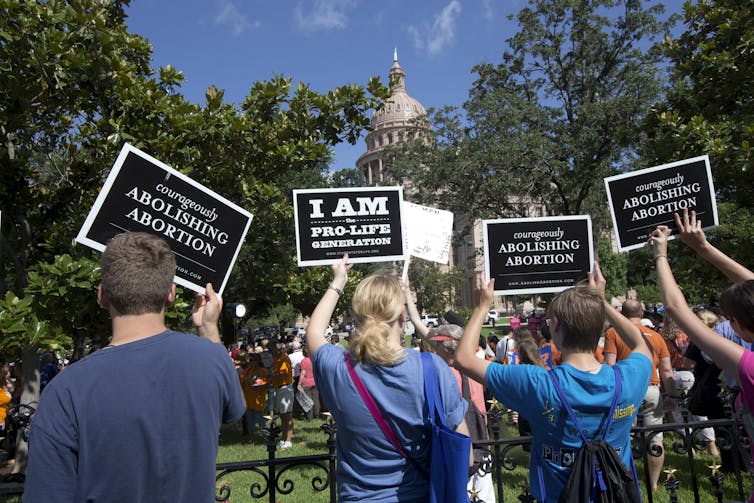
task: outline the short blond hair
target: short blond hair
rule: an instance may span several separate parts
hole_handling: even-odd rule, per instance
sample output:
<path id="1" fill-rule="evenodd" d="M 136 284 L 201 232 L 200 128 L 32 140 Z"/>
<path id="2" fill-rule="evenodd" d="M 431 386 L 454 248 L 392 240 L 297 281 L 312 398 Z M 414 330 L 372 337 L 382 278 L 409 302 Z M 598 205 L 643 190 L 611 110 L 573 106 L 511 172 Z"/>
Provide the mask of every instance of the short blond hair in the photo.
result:
<path id="1" fill-rule="evenodd" d="M 720 321 L 720 317 L 716 314 L 709 310 L 705 309 L 698 312 L 697 315 L 709 328 L 714 328 Z"/>
<path id="2" fill-rule="evenodd" d="M 349 339 L 349 351 L 357 361 L 375 365 L 381 365 L 390 366 L 402 361 L 405 357 L 403 350 L 396 350 L 388 346 L 387 342 L 392 330 L 392 324 L 397 321 L 403 312 L 403 307 L 405 303 L 405 295 L 398 280 L 395 276 L 383 274 L 377 274 L 368 277 L 361 281 L 355 290 L 352 302 L 352 309 L 355 321 L 355 331 Z"/>

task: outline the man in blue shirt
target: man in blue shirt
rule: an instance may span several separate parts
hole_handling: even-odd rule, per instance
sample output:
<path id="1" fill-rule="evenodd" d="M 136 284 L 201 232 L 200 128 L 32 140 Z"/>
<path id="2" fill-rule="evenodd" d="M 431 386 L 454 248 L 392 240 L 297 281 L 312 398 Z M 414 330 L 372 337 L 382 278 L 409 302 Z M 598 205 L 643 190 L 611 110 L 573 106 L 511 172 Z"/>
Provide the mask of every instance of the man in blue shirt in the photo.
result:
<path id="1" fill-rule="evenodd" d="M 30 451 L 24 497 L 25 502 L 82 502 L 213 501 L 219 424 L 237 421 L 246 410 L 238 378 L 228 353 L 220 343 L 217 324 L 223 303 L 208 283 L 205 295 L 197 295 L 192 319 L 203 338 L 167 330 L 164 321 L 165 308 L 175 300 L 175 258 L 167 243 L 158 237 L 143 233 L 124 233 L 111 240 L 101 258 L 102 281 L 98 293 L 98 301 L 110 314 L 112 321 L 112 337 L 109 345 L 62 371 L 46 388 L 32 421 L 29 443 Z"/>
<path id="2" fill-rule="evenodd" d="M 651 356 L 638 328 L 614 309 L 604 299 L 605 282 L 596 263 L 594 273 L 589 274 L 590 286 L 578 286 L 560 293 L 547 308 L 553 341 L 562 353 L 562 363 L 553 370 L 588 439 L 596 439 L 600 425 L 610 409 L 615 392 L 615 377 L 612 370 L 594 357 L 606 316 L 633 352 L 627 359 L 617 364 L 623 385 L 606 441 L 615 448 L 626 467 L 631 464 L 630 429 L 647 388 L 652 367 Z M 541 502 L 557 502 L 570 472 L 570 467 L 582 442 L 545 369 L 531 365 L 503 365 L 476 358 L 475 353 L 479 332 L 494 295 L 494 278 L 484 287 L 477 290 L 478 300 L 455 355 L 456 368 L 487 386 L 498 400 L 518 411 L 530 422 L 533 434 L 530 467 L 530 485 L 533 495 Z"/>

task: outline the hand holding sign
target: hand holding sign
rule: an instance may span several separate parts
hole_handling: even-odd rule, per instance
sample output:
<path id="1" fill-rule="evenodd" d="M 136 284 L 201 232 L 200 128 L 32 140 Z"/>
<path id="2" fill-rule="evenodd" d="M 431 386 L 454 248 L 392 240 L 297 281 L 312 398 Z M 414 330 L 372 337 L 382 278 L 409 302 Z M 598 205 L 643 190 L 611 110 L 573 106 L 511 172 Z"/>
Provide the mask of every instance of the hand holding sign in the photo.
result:
<path id="1" fill-rule="evenodd" d="M 672 232 L 668 226 L 661 225 L 651 232 L 650 237 L 648 240 L 648 244 L 653 248 L 653 254 L 655 259 L 662 257 L 667 258 L 667 247 L 668 239 Z"/>
<path id="2" fill-rule="evenodd" d="M 217 325 L 221 313 L 223 304 L 222 299 L 214 290 L 211 283 L 207 283 L 205 289 L 206 294 L 197 293 L 195 302 L 192 313 L 192 320 L 195 327 L 199 329 L 200 335 L 213 341 L 219 343 L 221 342 Z"/>
<path id="3" fill-rule="evenodd" d="M 485 285 L 480 285 L 476 288 L 475 293 L 476 303 L 478 307 L 482 307 L 487 310 L 492 304 L 494 299 L 494 289 L 495 279 L 493 278 Z"/>
<path id="4" fill-rule="evenodd" d="M 599 265 L 597 261 L 594 262 L 593 271 L 587 273 L 590 286 L 598 290 L 604 299 L 605 297 L 606 281 L 600 270 Z"/>
<path id="5" fill-rule="evenodd" d="M 348 254 L 344 254 L 341 261 L 332 265 L 333 275 L 333 280 L 332 285 L 342 290 L 344 288 L 347 281 L 348 271 L 352 268 L 353 264 L 348 263 L 349 258 Z"/>

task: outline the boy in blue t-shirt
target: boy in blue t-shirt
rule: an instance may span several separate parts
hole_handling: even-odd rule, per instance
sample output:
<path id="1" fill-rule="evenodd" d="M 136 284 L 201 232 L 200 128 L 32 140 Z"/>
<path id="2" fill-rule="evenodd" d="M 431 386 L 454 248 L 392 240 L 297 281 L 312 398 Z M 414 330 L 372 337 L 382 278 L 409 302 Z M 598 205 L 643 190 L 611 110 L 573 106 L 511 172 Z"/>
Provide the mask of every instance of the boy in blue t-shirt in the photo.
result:
<path id="1" fill-rule="evenodd" d="M 630 357 L 616 365 L 622 376 L 622 390 L 606 440 L 615 449 L 626 466 L 631 466 L 630 429 L 647 388 L 652 367 L 651 356 L 638 328 L 609 305 L 604 299 L 605 281 L 596 262 L 594 272 L 589 274 L 589 286 L 577 286 L 560 293 L 548 307 L 547 316 L 553 341 L 562 353 L 562 364 L 553 370 L 588 439 L 597 438 L 599 428 L 610 408 L 615 391 L 615 376 L 610 367 L 601 364 L 594 355 L 606 316 L 632 350 Z M 530 485 L 533 495 L 541 502 L 556 502 L 568 478 L 570 467 L 582 442 L 558 396 L 546 369 L 532 365 L 507 366 L 475 357 L 476 344 L 485 316 L 494 298 L 494 278 L 484 287 L 477 289 L 478 301 L 455 355 L 455 366 L 461 371 L 488 387 L 496 398 L 518 412 L 530 422 L 533 433 L 530 467 Z"/>

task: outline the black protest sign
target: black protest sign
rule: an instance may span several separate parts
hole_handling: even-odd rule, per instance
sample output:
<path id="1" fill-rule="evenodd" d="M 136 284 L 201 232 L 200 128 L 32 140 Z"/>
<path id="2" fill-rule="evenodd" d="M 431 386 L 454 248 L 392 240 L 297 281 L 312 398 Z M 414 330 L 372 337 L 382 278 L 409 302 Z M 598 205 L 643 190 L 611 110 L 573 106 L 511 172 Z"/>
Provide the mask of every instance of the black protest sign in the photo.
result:
<path id="1" fill-rule="evenodd" d="M 165 239 L 175 254 L 177 267 L 175 283 L 203 294 L 206 283 L 211 283 L 217 292 L 222 294 L 253 216 L 248 212 L 168 166 L 130 145 L 125 144 L 76 239 L 76 241 L 103 252 L 108 241 L 117 234 L 129 231 L 147 232 Z"/>
<path id="2" fill-rule="evenodd" d="M 370 187 L 370 188 L 304 189 L 293 191 L 298 264 L 302 266 L 332 264 L 341 260 L 343 255 L 347 253 L 351 263 L 404 260 L 406 254 L 404 234 L 402 226 L 402 187 Z"/>
<path id="3" fill-rule="evenodd" d="M 495 293 L 503 295 L 556 292 L 560 292 L 585 278 L 593 263 L 593 249 L 591 219 L 588 215 L 573 216 L 488 220 L 483 221 L 486 278 L 495 279 Z"/>
<path id="4" fill-rule="evenodd" d="M 605 183 L 618 245 L 620 251 L 626 251 L 644 246 L 651 232 L 659 225 L 668 225 L 676 235 L 677 233 L 673 215 L 677 211 L 680 215 L 684 209 L 693 210 L 701 220 L 704 228 L 709 228 L 719 225 L 716 204 L 709 160 L 708 156 L 702 156 L 633 172 L 605 178 Z"/>

